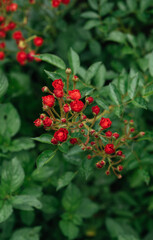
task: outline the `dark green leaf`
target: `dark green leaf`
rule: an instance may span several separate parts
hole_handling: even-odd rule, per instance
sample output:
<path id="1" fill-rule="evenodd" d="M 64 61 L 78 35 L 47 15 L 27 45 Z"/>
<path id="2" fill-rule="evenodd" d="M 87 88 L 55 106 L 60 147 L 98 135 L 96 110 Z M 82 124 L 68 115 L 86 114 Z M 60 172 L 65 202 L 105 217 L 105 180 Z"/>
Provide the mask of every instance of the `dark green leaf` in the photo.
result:
<path id="1" fill-rule="evenodd" d="M 39 57 L 41 60 L 49 63 L 52 65 L 57 67 L 61 69 L 66 69 L 66 66 L 63 60 L 57 56 L 52 54 L 47 54 L 48 53 L 44 54 L 40 54 Z"/>
<path id="2" fill-rule="evenodd" d="M 8 86 L 8 81 L 4 73 L 0 70 L 0 97 L 1 97 L 6 93 Z"/>
<path id="3" fill-rule="evenodd" d="M 98 71 L 101 64 L 101 62 L 99 62 L 92 64 L 88 69 L 86 75 L 85 81 L 88 85 L 89 84 L 91 83 L 91 79 L 96 75 L 97 71 Z"/>
<path id="4" fill-rule="evenodd" d="M 0 223 L 4 222 L 5 221 L 9 218 L 12 213 L 13 209 L 12 208 L 11 202 L 10 204 L 8 201 L 4 201 L 6 202 L 3 202 L 2 206 L 0 208 Z"/>
<path id="5" fill-rule="evenodd" d="M 45 151 L 39 155 L 36 161 L 37 163 L 37 167 L 40 168 L 44 166 L 44 165 L 48 163 L 55 157 L 56 153 L 57 150 L 53 151 L 51 150 L 47 150 Z"/>
<path id="6" fill-rule="evenodd" d="M 78 73 L 78 72 L 80 65 L 80 59 L 78 54 L 71 48 L 68 54 L 68 56 L 70 67 L 71 68 L 74 75 L 77 73 Z"/>
<path id="7" fill-rule="evenodd" d="M 64 235 L 65 236 L 69 239 L 74 239 L 78 236 L 79 230 L 79 228 L 70 221 L 66 221 L 62 220 L 59 222 L 59 225 L 61 230 Z"/>
<path id="8" fill-rule="evenodd" d="M 58 190 L 66 186 L 71 182 L 74 177 L 75 177 L 76 173 L 72 172 L 66 172 L 62 177 L 58 179 L 57 187 L 57 191 Z"/>

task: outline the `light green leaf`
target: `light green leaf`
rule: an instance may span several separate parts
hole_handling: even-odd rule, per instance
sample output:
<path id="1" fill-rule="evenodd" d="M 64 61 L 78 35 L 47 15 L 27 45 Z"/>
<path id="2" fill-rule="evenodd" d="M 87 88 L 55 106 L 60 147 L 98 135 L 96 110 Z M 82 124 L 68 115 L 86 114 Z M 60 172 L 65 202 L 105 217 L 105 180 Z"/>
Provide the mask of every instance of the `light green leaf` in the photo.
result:
<path id="1" fill-rule="evenodd" d="M 131 99 L 133 99 L 134 95 L 135 96 L 138 84 L 139 78 L 138 77 L 138 73 L 134 74 L 132 74 L 134 75 L 130 77 L 129 80 L 128 90 L 128 94 Z"/>
<path id="2" fill-rule="evenodd" d="M 67 142 L 66 142 L 64 143 L 63 143 L 59 145 L 58 144 L 58 148 L 61 152 L 66 153 L 68 152 L 69 148 L 69 146 Z"/>
<path id="3" fill-rule="evenodd" d="M 149 86 L 145 88 L 145 91 L 144 96 L 147 96 L 145 97 L 152 95 L 153 95 L 153 84 L 149 85 Z"/>
<path id="4" fill-rule="evenodd" d="M 109 84 L 110 96 L 110 97 L 112 100 L 116 105 L 120 105 L 121 101 L 121 97 L 117 89 L 113 84 Z"/>
<path id="5" fill-rule="evenodd" d="M 85 11 L 87 12 L 83 12 L 81 15 L 81 17 L 86 18 L 93 19 L 97 18 L 95 19 L 99 18 L 99 16 L 96 12 L 92 11 Z"/>
<path id="6" fill-rule="evenodd" d="M 94 78 L 94 82 L 93 80 L 95 86 L 99 89 L 100 88 L 104 85 L 106 78 L 106 69 L 104 65 L 101 65 L 98 70 Z"/>
<path id="7" fill-rule="evenodd" d="M 27 150 L 35 147 L 35 145 L 32 139 L 30 139 L 27 137 L 21 137 L 21 138 L 13 140 L 11 146 L 8 147 L 9 151 L 16 152 L 23 150 Z"/>
<path id="8" fill-rule="evenodd" d="M 93 28 L 101 25 L 101 21 L 99 20 L 89 20 L 89 22 L 88 20 L 84 26 L 84 29 L 89 30 Z"/>
<path id="9" fill-rule="evenodd" d="M 17 159 L 18 158 L 14 158 L 10 161 L 12 162 L 4 162 L 2 170 L 1 180 L 2 182 L 3 183 L 9 186 L 10 190 L 10 192 L 13 192 L 17 190 L 22 184 L 25 176 L 24 171 L 20 163 Z"/>
<path id="10" fill-rule="evenodd" d="M 38 157 L 36 161 L 37 163 L 37 167 L 40 168 L 51 161 L 54 157 L 56 155 L 56 151 L 58 150 L 53 151 L 51 150 L 47 150 L 43 152 L 42 152 Z"/>
<path id="11" fill-rule="evenodd" d="M 149 71 L 151 76 L 153 77 L 153 51 L 149 56 Z"/>
<path id="12" fill-rule="evenodd" d="M 66 69 L 66 66 L 63 60 L 59 57 L 55 55 L 46 53 L 47 54 L 40 54 L 39 57 L 41 60 L 49 63 L 52 65 L 57 67 L 61 69 Z"/>
<path id="13" fill-rule="evenodd" d="M 65 210 L 73 212 L 74 211 L 79 207 L 81 199 L 81 194 L 79 189 L 74 185 L 70 184 L 67 188 L 65 192 L 64 196 L 62 200 L 62 204 L 65 209 Z"/>
<path id="14" fill-rule="evenodd" d="M 41 209 L 42 205 L 40 201 L 34 196 L 28 195 L 20 195 L 18 196 L 14 196 L 12 199 L 12 203 L 13 207 L 17 209 L 31 211 L 33 208 L 34 207 L 38 209 Z"/>
<path id="15" fill-rule="evenodd" d="M 0 97 L 1 97 L 6 93 L 8 86 L 8 82 L 7 78 L 4 73 L 0 70 Z"/>
<path id="16" fill-rule="evenodd" d="M 79 230 L 79 228 L 70 221 L 66 221 L 62 220 L 59 222 L 59 225 L 61 230 L 64 235 L 65 236 L 69 239 L 74 239 L 78 236 Z"/>
<path id="17" fill-rule="evenodd" d="M 91 8 L 95 10 L 98 10 L 98 4 L 97 0 L 92 1 L 94 0 L 88 0 L 88 2 Z"/>
<path id="18" fill-rule="evenodd" d="M 139 97 L 135 98 L 132 102 L 134 106 L 135 105 L 137 107 L 147 109 L 147 104 L 145 100 L 141 97 Z"/>
<path id="19" fill-rule="evenodd" d="M 107 39 L 107 41 L 111 41 L 119 43 L 125 43 L 126 37 L 124 33 L 117 31 L 112 31 L 109 35 Z"/>
<path id="20" fill-rule="evenodd" d="M 62 177 L 58 179 L 57 188 L 56 190 L 58 190 L 68 185 L 76 175 L 76 173 L 72 172 L 66 172 Z"/>
<path id="21" fill-rule="evenodd" d="M 78 72 L 80 65 L 80 59 L 78 54 L 71 48 L 69 51 L 68 55 L 69 65 L 70 63 L 70 68 L 71 68 L 74 75 L 77 73 L 78 73 Z"/>
<path id="22" fill-rule="evenodd" d="M 79 209 L 77 210 L 77 214 L 83 218 L 89 218 L 93 216 L 98 210 L 99 208 L 97 204 L 93 202 L 89 199 L 88 198 L 84 198 L 81 203 Z"/>
<path id="23" fill-rule="evenodd" d="M 0 133 L 1 135 L 11 137 L 15 135 L 18 131 L 20 127 L 21 121 L 20 123 L 20 118 L 17 111 L 12 104 L 8 103 L 4 104 L 0 104 Z"/>
<path id="24" fill-rule="evenodd" d="M 32 228 L 22 228 L 15 231 L 12 236 L 10 240 L 40 240 L 40 233 L 41 227 L 36 227 Z"/>
<path id="25" fill-rule="evenodd" d="M 48 77 L 48 78 L 52 79 L 53 82 L 55 79 L 59 79 L 63 77 L 59 74 L 54 72 L 49 72 L 51 71 L 44 70 Z"/>
<path id="26" fill-rule="evenodd" d="M 91 80 L 96 74 L 99 69 L 100 65 L 101 67 L 101 62 L 97 62 L 93 64 L 88 68 L 86 75 L 85 83 L 86 82 L 88 84 L 92 83 L 91 82 Z"/>
<path id="27" fill-rule="evenodd" d="M 12 206 L 8 201 L 5 201 L 2 205 L 0 209 L 0 223 L 4 222 L 5 221 L 9 218 L 13 211 Z"/>
<path id="28" fill-rule="evenodd" d="M 104 109 L 108 109 L 108 105 L 106 105 L 104 101 L 100 99 L 95 99 L 96 103 L 100 106 L 98 107 L 102 107 Z"/>
<path id="29" fill-rule="evenodd" d="M 32 138 L 33 140 L 43 143 L 51 144 L 51 138 L 54 136 L 50 134 L 42 134 L 40 137 Z"/>

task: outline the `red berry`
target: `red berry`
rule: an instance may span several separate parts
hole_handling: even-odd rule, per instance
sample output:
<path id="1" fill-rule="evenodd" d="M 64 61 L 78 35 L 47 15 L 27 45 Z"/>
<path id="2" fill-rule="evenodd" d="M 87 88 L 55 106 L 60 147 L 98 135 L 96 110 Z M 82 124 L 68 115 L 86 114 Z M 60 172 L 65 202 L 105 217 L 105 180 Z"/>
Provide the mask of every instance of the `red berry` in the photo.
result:
<path id="1" fill-rule="evenodd" d="M 72 110 L 71 109 L 71 108 L 69 104 L 65 104 L 63 107 L 64 112 L 66 113 Z"/>
<path id="2" fill-rule="evenodd" d="M 51 126 L 53 122 L 51 118 L 47 117 L 43 120 L 43 123 L 44 127 L 50 127 Z"/>
<path id="3" fill-rule="evenodd" d="M 102 128 L 102 129 L 106 129 L 110 127 L 112 123 L 110 119 L 108 118 L 106 118 L 102 117 L 100 121 L 100 123 L 99 123 Z"/>
<path id="4" fill-rule="evenodd" d="M 106 175 L 110 175 L 110 171 L 108 170 L 104 173 L 106 173 Z"/>
<path id="5" fill-rule="evenodd" d="M 5 47 L 5 42 L 1 42 L 0 44 L 0 48 L 4 49 Z"/>
<path id="6" fill-rule="evenodd" d="M 118 171 L 122 171 L 123 170 L 123 166 L 121 165 L 120 165 L 117 167 Z"/>
<path id="7" fill-rule="evenodd" d="M 4 16 L 0 16 L 0 22 L 3 22 L 5 20 Z"/>
<path id="8" fill-rule="evenodd" d="M 60 5 L 61 1 L 62 0 L 52 0 L 52 7 L 56 8 L 57 7 Z"/>
<path id="9" fill-rule="evenodd" d="M 43 125 L 43 121 L 42 120 L 38 118 L 39 119 L 37 119 L 34 121 L 34 125 L 37 127 L 41 127 Z"/>
<path id="10" fill-rule="evenodd" d="M 87 155 L 87 159 L 91 159 L 93 157 L 91 155 Z"/>
<path id="11" fill-rule="evenodd" d="M 100 108 L 96 105 L 97 106 L 93 106 L 92 109 L 93 114 L 98 115 L 100 111 Z"/>
<path id="12" fill-rule="evenodd" d="M 64 118 L 62 118 L 61 121 L 62 123 L 66 123 L 66 119 Z"/>
<path id="13" fill-rule="evenodd" d="M 27 60 L 30 62 L 34 60 L 35 51 L 31 50 L 33 51 L 30 51 L 27 55 Z"/>
<path id="14" fill-rule="evenodd" d="M 16 27 L 16 23 L 12 22 L 11 21 L 8 25 L 8 29 L 11 30 L 15 29 Z"/>
<path id="15" fill-rule="evenodd" d="M 95 142 L 93 141 L 89 143 L 93 146 L 94 144 L 95 146 Z"/>
<path id="16" fill-rule="evenodd" d="M 0 31 L 0 38 L 5 38 L 6 36 L 6 35 L 5 31 L 1 30 Z"/>
<path id="17" fill-rule="evenodd" d="M 100 166 L 104 166 L 106 164 L 104 160 L 101 160 L 100 164 L 102 165 Z"/>
<path id="18" fill-rule="evenodd" d="M 63 142 L 67 140 L 68 136 L 68 130 L 64 128 L 60 128 L 59 130 L 54 133 L 54 138 L 58 141 Z"/>
<path id="19" fill-rule="evenodd" d="M 33 41 L 35 46 L 39 47 L 42 46 L 44 40 L 42 39 L 44 38 L 39 37 L 35 37 Z"/>
<path id="20" fill-rule="evenodd" d="M 113 133 L 113 136 L 115 139 L 119 138 L 119 134 L 117 133 Z"/>
<path id="21" fill-rule="evenodd" d="M 79 90 L 77 89 L 69 91 L 68 92 L 69 97 L 73 100 L 79 100 L 81 98 L 81 94 Z"/>
<path id="22" fill-rule="evenodd" d="M 130 132 L 135 132 L 135 128 L 130 128 Z"/>
<path id="23" fill-rule="evenodd" d="M 49 107 L 53 107 L 55 102 L 55 99 L 53 95 L 48 95 L 43 97 L 42 98 L 43 104 L 48 106 Z"/>
<path id="24" fill-rule="evenodd" d="M 13 12 L 17 10 L 18 6 L 19 5 L 15 3 L 11 3 L 9 7 L 9 11 L 12 11 Z"/>
<path id="25" fill-rule="evenodd" d="M 15 31 L 12 36 L 13 39 L 18 40 L 23 39 L 23 36 L 21 31 Z"/>
<path id="26" fill-rule="evenodd" d="M 111 137 L 112 136 L 112 132 L 110 131 L 108 131 L 104 134 L 108 137 Z"/>
<path id="27" fill-rule="evenodd" d="M 17 53 L 16 58 L 18 62 L 22 65 L 24 65 L 25 62 L 27 58 L 27 54 L 23 51 L 21 51 Z"/>
<path id="28" fill-rule="evenodd" d="M 86 100 L 87 103 L 90 104 L 94 101 L 93 97 L 87 97 Z"/>
<path id="29" fill-rule="evenodd" d="M 106 154 L 110 154 L 115 153 L 115 149 L 113 144 L 107 144 L 104 149 Z"/>
<path id="30" fill-rule="evenodd" d="M 119 156 L 123 156 L 121 155 L 123 154 L 121 150 L 119 150 L 118 152 L 117 150 L 117 155 Z"/>
<path id="31" fill-rule="evenodd" d="M 79 128 L 82 128 L 84 125 L 82 122 L 79 126 Z"/>
<path id="32" fill-rule="evenodd" d="M 57 145 L 58 143 L 57 139 L 53 138 L 52 137 L 51 142 L 52 144 Z"/>
<path id="33" fill-rule="evenodd" d="M 3 60 L 5 57 L 5 53 L 1 51 L 0 52 L 0 60 Z"/>
<path id="34" fill-rule="evenodd" d="M 70 3 L 70 0 L 62 0 L 62 3 L 66 5 Z"/>
<path id="35" fill-rule="evenodd" d="M 96 167 L 98 168 L 102 168 L 102 165 L 98 162 L 97 164 L 96 162 Z"/>
<path id="36" fill-rule="evenodd" d="M 70 141 L 70 143 L 74 145 L 74 144 L 78 143 L 78 142 L 77 138 L 71 138 Z"/>

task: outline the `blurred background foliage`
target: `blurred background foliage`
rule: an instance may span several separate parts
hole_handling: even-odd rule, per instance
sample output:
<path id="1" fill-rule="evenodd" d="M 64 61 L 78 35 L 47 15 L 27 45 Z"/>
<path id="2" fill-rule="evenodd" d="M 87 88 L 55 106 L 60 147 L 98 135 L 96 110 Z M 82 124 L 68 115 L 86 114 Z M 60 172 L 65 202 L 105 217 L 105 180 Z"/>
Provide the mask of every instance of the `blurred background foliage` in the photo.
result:
<path id="1" fill-rule="evenodd" d="M 34 142 L 32 138 L 37 137 L 45 132 L 34 127 L 33 122 L 41 111 L 41 87 L 45 85 L 51 85 L 51 80 L 46 77 L 44 69 L 52 72 L 56 69 L 47 63 L 36 63 L 32 62 L 22 67 L 15 60 L 15 55 L 0 62 L 0 174 L 1 178 L 0 189 L 0 240 L 83 239 L 91 239 L 100 240 L 104 239 L 121 240 L 153 240 L 153 188 L 152 181 L 153 125 L 153 33 L 152 29 L 153 19 L 153 0 L 98 0 L 78 1 L 72 0 L 67 7 L 63 6 L 58 9 L 52 9 L 48 0 L 38 0 L 29 14 L 28 28 L 24 31 L 40 35 L 45 39 L 44 44 L 41 48 L 41 53 L 51 53 L 60 56 L 69 68 L 67 55 L 71 47 L 80 56 L 81 64 L 78 74 L 85 85 L 82 91 L 86 93 L 90 90 L 101 108 L 104 109 L 111 104 L 116 106 L 114 113 L 108 116 L 113 120 L 113 128 L 116 132 L 120 128 L 123 111 L 125 119 L 134 119 L 136 128 L 146 132 L 145 136 L 124 151 L 126 156 L 123 178 L 119 180 L 112 176 L 105 176 L 105 172 L 95 169 L 93 161 L 86 160 L 86 154 L 76 146 L 56 153 L 54 159 L 41 168 L 36 168 L 36 160 L 39 161 L 40 156 L 45 158 L 51 155 L 54 149 L 46 136 L 42 143 Z M 14 48 L 13 43 L 10 39 L 8 43 L 11 52 Z M 25 3 L 20 0 L 16 1 L 22 9 Z M 20 21 L 20 15 L 15 17 Z M 62 75 L 62 70 L 56 71 Z"/>

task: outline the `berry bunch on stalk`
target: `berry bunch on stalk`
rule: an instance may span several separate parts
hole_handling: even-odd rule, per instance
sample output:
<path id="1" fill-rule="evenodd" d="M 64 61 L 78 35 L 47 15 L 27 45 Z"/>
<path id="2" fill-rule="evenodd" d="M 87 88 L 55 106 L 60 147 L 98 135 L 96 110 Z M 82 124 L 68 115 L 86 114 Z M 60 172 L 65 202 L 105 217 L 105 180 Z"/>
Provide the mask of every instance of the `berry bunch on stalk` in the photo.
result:
<path id="1" fill-rule="evenodd" d="M 23 21 L 22 23 L 13 21 L 14 15 L 18 9 L 18 5 L 17 3 L 13 3 L 13 0 L 1 0 L 0 3 L 0 60 L 4 60 L 5 56 L 9 54 L 5 41 L 7 39 L 11 36 L 11 38 L 15 40 L 18 50 L 16 56 L 17 61 L 22 65 L 24 65 L 28 62 L 30 62 L 34 60 L 39 61 L 41 60 L 33 55 L 37 55 L 37 50 L 38 52 L 39 47 L 41 47 L 43 43 L 43 38 L 42 38 L 38 36 L 32 36 L 27 39 L 25 37 L 21 30 L 26 25 L 28 20 L 27 16 L 23 15 Z M 35 2 L 33 1 L 29 1 L 29 3 L 33 4 Z M 33 44 L 30 43 L 33 41 Z"/>
<path id="2" fill-rule="evenodd" d="M 104 110 L 102 113 L 99 106 L 94 104 L 94 100 L 92 96 L 87 97 L 81 96 L 80 90 L 75 88 L 79 79 L 76 75 L 72 76 L 73 84 L 73 90 L 69 90 L 70 82 L 71 69 L 67 68 L 66 71 L 67 78 L 66 87 L 62 79 L 57 79 L 52 82 L 52 87 L 51 91 L 47 86 L 42 87 L 42 92 L 49 94 L 42 97 L 43 110 L 47 113 L 42 113 L 39 118 L 34 121 L 35 127 L 43 127 L 47 131 L 54 131 L 53 137 L 50 142 L 55 145 L 60 144 L 68 140 L 73 145 L 78 144 L 83 151 L 87 151 L 87 159 L 95 159 L 95 163 L 97 168 L 106 168 L 106 175 L 109 175 L 111 170 L 112 170 L 117 177 L 120 178 L 122 177 L 120 173 L 123 169 L 122 162 L 125 158 L 122 149 L 123 146 L 128 144 L 128 141 L 136 139 L 144 135 L 144 132 L 135 133 L 136 132 L 133 126 L 134 124 L 133 120 L 130 121 L 124 120 L 124 129 L 122 134 L 120 135 L 116 132 L 112 132 L 108 129 L 112 126 L 112 121 L 108 118 L 103 116 L 112 112 L 114 107 L 110 106 L 108 110 Z M 86 108 L 92 104 L 91 111 L 91 118 L 85 115 Z M 98 129 L 95 130 L 95 124 L 96 126 L 98 121 Z"/>
<path id="3" fill-rule="evenodd" d="M 63 4 L 68 5 L 70 2 L 70 0 L 53 0 L 51 1 L 52 7 L 56 8 L 60 6 L 60 4 Z"/>

